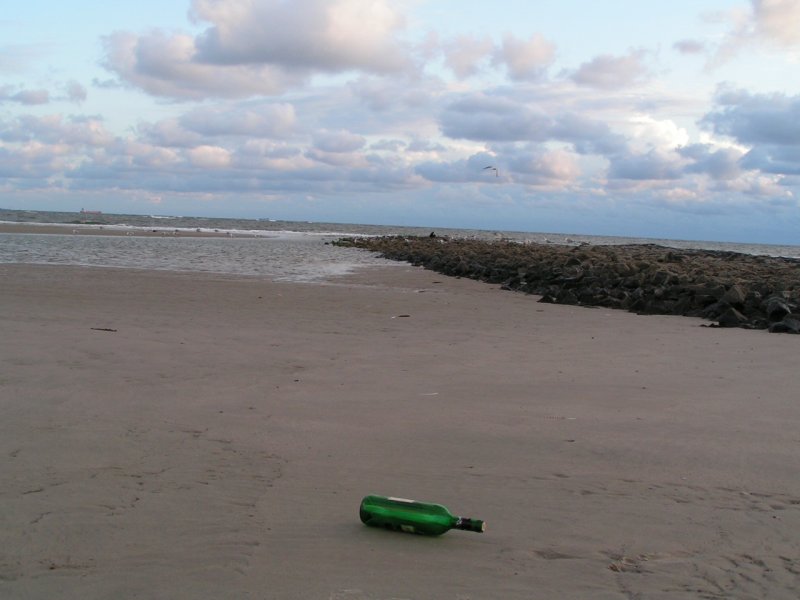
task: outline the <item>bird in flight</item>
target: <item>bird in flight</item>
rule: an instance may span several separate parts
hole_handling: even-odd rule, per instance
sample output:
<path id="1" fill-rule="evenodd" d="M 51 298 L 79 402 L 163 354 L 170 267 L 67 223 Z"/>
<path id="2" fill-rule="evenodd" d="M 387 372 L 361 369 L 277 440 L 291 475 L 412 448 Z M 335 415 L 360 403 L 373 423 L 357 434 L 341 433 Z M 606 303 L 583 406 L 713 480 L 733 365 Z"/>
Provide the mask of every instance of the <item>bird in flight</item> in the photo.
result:
<path id="1" fill-rule="evenodd" d="M 495 173 L 496 177 L 499 177 L 499 171 L 496 167 L 492 166 L 488 166 L 483 169 L 484 170 L 493 170 Z"/>

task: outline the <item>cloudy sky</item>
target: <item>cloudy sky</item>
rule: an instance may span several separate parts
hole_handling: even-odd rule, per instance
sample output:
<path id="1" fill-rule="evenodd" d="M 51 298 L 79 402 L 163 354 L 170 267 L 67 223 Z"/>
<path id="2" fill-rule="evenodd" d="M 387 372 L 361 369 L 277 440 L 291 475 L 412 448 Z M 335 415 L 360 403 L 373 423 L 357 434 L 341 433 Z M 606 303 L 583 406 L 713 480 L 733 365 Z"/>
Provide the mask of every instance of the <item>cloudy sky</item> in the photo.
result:
<path id="1" fill-rule="evenodd" d="M 562 0 L 151 0 L 128 2 L 18 0 L 0 18 L 0 207 L 39 210 L 98 210 L 123 213 L 245 217 L 800 244 L 800 0 L 674 0 L 670 2 Z"/>

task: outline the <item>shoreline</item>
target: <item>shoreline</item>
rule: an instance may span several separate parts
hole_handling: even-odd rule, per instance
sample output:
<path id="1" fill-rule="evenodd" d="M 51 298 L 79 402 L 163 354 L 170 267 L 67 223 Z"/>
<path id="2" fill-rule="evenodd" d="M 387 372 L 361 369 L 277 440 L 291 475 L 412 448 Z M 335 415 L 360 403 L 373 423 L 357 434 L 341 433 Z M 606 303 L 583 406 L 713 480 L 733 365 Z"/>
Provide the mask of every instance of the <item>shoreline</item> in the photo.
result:
<path id="1" fill-rule="evenodd" d="M 87 600 L 152 595 L 186 600 L 207 597 L 443 600 L 548 597 L 746 597 L 797 598 L 800 565 L 800 486 L 795 475 L 800 455 L 796 337 L 762 336 L 746 330 L 701 328 L 699 319 L 535 303 L 535 298 L 413 267 L 369 268 L 319 286 L 205 274 L 81 267 L 0 264 L 0 335 L 14 343 L 0 345 L 0 461 L 0 596 Z M 367 528 L 358 521 L 358 501 L 370 492 L 436 502 L 488 522 L 486 534 L 453 532 L 434 539 Z"/>
<path id="2" fill-rule="evenodd" d="M 170 236 L 189 237 L 255 237 L 251 234 L 242 232 L 236 233 L 229 233 L 221 231 L 198 231 L 187 228 L 177 229 L 165 227 L 161 228 L 148 228 L 131 226 L 88 224 L 41 224 L 0 222 L 0 233 L 25 234 L 90 235 L 115 236 L 158 237 Z"/>

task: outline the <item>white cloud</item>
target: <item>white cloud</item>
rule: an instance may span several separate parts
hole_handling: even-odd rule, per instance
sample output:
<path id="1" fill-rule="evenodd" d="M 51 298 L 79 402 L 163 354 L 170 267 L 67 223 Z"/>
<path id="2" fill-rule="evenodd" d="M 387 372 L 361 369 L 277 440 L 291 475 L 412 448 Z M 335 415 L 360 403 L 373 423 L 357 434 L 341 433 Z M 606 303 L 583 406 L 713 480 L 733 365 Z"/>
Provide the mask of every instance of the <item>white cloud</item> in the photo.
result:
<path id="1" fill-rule="evenodd" d="M 608 174 L 610 178 L 636 180 L 675 180 L 681 177 L 682 166 L 677 155 L 653 149 L 645 153 L 633 153 L 611 157 L 611 163 Z"/>
<path id="2" fill-rule="evenodd" d="M 534 185 L 540 185 L 545 184 L 563 186 L 577 180 L 581 175 L 581 169 L 576 155 L 563 149 L 548 149 L 534 146 L 526 149 L 512 159 L 509 166 L 518 180 Z"/>
<path id="3" fill-rule="evenodd" d="M 800 175 L 800 146 L 782 146 L 758 145 L 748 151 L 741 161 L 742 166 L 749 169 L 755 169 L 765 173 L 780 175 Z"/>
<path id="4" fill-rule="evenodd" d="M 164 171 L 182 164 L 184 160 L 177 151 L 131 140 L 119 140 L 115 147 L 110 149 L 104 158 L 111 163 L 116 161 L 118 166 L 143 167 L 155 171 Z"/>
<path id="5" fill-rule="evenodd" d="M 623 56 L 601 55 L 583 64 L 571 74 L 570 78 L 579 85 L 606 90 L 613 90 L 628 87 L 640 82 L 648 75 L 648 71 L 643 61 L 645 55 L 643 51 L 637 50 Z"/>
<path id="6" fill-rule="evenodd" d="M 687 130 L 679 126 L 671 119 L 657 119 L 649 115 L 635 115 L 629 119 L 627 123 L 620 126 L 621 131 L 627 134 L 629 146 L 637 151 L 643 152 L 654 148 L 669 151 L 688 144 L 690 138 Z"/>
<path id="7" fill-rule="evenodd" d="M 672 48 L 683 54 L 701 54 L 707 51 L 706 44 L 702 41 L 689 39 L 685 39 L 674 43 Z"/>
<path id="8" fill-rule="evenodd" d="M 193 12 L 195 19 L 213 23 L 196 41 L 198 61 L 221 64 L 278 64 L 285 67 L 337 72 L 353 69 L 384 73 L 402 70 L 408 66 L 407 55 L 395 35 L 403 26 L 403 19 L 386 0 L 295 0 L 288 2 L 277 0 L 193 0 Z"/>
<path id="9" fill-rule="evenodd" d="M 301 148 L 283 143 L 279 143 L 262 139 L 254 139 L 246 141 L 237 149 L 235 163 L 237 167 L 245 170 L 256 171 L 263 177 L 273 178 L 282 176 L 284 173 L 309 169 L 314 166 L 314 162 L 303 154 Z"/>
<path id="10" fill-rule="evenodd" d="M 458 36 L 444 44 L 442 49 L 445 56 L 445 62 L 458 78 L 462 79 L 479 73 L 481 62 L 494 51 L 494 45 L 488 36 L 480 37 L 469 35 Z"/>
<path id="11" fill-rule="evenodd" d="M 52 114 L 43 116 L 23 115 L 7 122 L 0 121 L 0 139 L 11 142 L 37 141 L 46 144 L 67 144 L 80 147 L 86 146 L 93 147 L 101 147 L 107 145 L 113 141 L 113 137 L 104 127 L 102 123 L 98 118 L 86 117 L 75 117 L 65 120 L 61 114 Z"/>
<path id="12" fill-rule="evenodd" d="M 417 49 L 428 58 L 437 54 L 434 48 L 444 55 L 444 63 L 460 80 L 486 73 L 489 61 L 494 71 L 504 72 L 511 80 L 520 81 L 542 79 L 555 58 L 555 44 L 547 40 L 540 33 L 534 33 L 524 40 L 511 34 L 504 35 L 502 42 L 498 45 L 487 35 L 464 34 L 455 36 L 441 43 L 438 42 L 438 36 L 431 35 Z"/>
<path id="13" fill-rule="evenodd" d="M 425 160 L 416 166 L 416 171 L 427 180 L 440 183 L 481 183 L 493 186 L 507 186 L 511 184 L 558 191 L 564 191 L 580 180 L 583 175 L 578 155 L 562 148 L 550 148 L 537 144 L 527 144 L 520 147 L 515 145 L 499 148 L 494 152 L 481 151 L 460 159 L 450 159 L 444 158 Z M 496 167 L 499 171 L 489 170 L 486 166 Z"/>
<path id="14" fill-rule="evenodd" d="M 227 149 L 217 146 L 203 145 L 191 149 L 187 152 L 189 160 L 193 166 L 202 168 L 217 169 L 228 167 L 231 163 L 231 154 Z"/>
<path id="15" fill-rule="evenodd" d="M 387 78 L 371 76 L 364 76 L 348 83 L 346 89 L 359 101 L 359 105 L 352 105 L 352 98 L 328 95 L 328 102 L 334 101 L 345 106 L 345 111 L 338 116 L 344 121 L 362 122 L 371 116 L 363 111 L 364 105 L 371 111 L 382 113 L 376 116 L 381 129 L 385 130 L 388 124 L 410 118 L 417 119 L 422 115 L 429 120 L 431 114 L 437 105 L 437 100 L 448 92 L 438 78 L 421 77 L 410 80 L 403 78 Z"/>
<path id="16" fill-rule="evenodd" d="M 384 151 L 392 153 L 396 153 L 404 149 L 408 145 L 404 141 L 397 139 L 383 139 L 370 145 L 370 149 L 376 151 Z"/>
<path id="17" fill-rule="evenodd" d="M 0 146 L 0 173 L 5 177 L 26 179 L 41 178 L 45 179 L 60 173 L 70 165 L 67 159 L 70 153 L 70 147 L 65 144 L 46 144 L 36 141 L 29 141 L 11 149 Z"/>
<path id="18" fill-rule="evenodd" d="M 734 147 L 718 148 L 708 144 L 692 144 L 680 149 L 679 154 L 684 157 L 690 159 L 694 162 L 686 167 L 686 172 L 707 174 L 714 179 L 721 180 L 730 180 L 734 179 L 742 174 L 741 160 L 744 155 L 743 151 Z"/>
<path id="19" fill-rule="evenodd" d="M 565 112 L 558 115 L 551 131 L 551 135 L 553 139 L 564 141 L 572 144 L 577 152 L 581 154 L 613 154 L 624 150 L 627 145 L 627 140 L 623 134 L 612 130 L 608 123 L 572 112 Z"/>
<path id="20" fill-rule="evenodd" d="M 65 87 L 66 89 L 67 99 L 71 102 L 77 103 L 79 104 L 87 99 L 87 90 L 83 85 L 76 81 L 73 80 L 68 82 Z"/>
<path id="21" fill-rule="evenodd" d="M 697 166 L 691 159 L 699 160 L 699 156 L 681 151 L 691 141 L 688 132 L 670 119 L 658 119 L 648 115 L 635 115 L 617 127 L 626 139 L 625 148 L 606 155 L 610 163 L 608 173 L 609 178 L 640 181 L 678 180 L 687 173 L 697 172 Z M 717 159 L 724 158 L 720 154 Z"/>
<path id="22" fill-rule="evenodd" d="M 65 100 L 74 103 L 79 104 L 86 100 L 87 96 L 86 88 L 76 81 L 72 80 L 65 83 L 55 84 L 61 94 L 52 98 L 50 91 L 43 89 L 16 88 L 15 86 L 8 85 L 0 86 L 0 104 L 4 103 L 14 103 L 26 106 L 32 106 L 48 104 L 55 100 Z"/>
<path id="23" fill-rule="evenodd" d="M 570 107 L 558 93 L 552 98 L 547 98 L 547 89 L 538 87 L 526 94 L 504 95 L 488 95 L 484 93 L 464 94 L 445 106 L 440 116 L 441 133 L 453 139 L 464 139 L 488 143 L 507 142 L 556 141 L 570 144 L 579 154 L 608 154 L 623 151 L 627 148 L 627 140 L 624 134 L 631 135 L 632 129 L 616 131 L 605 121 L 585 115 L 589 112 L 579 101 Z"/>
<path id="24" fill-rule="evenodd" d="M 295 127 L 296 119 L 294 107 L 287 103 L 263 103 L 243 105 L 222 105 L 198 108 L 180 117 L 180 124 L 188 130 L 206 136 L 232 136 L 236 135 L 254 137 L 280 138 L 289 135 Z"/>
<path id="25" fill-rule="evenodd" d="M 442 132 L 449 137 L 483 141 L 546 140 L 552 121 L 551 117 L 539 107 L 532 106 L 502 97 L 477 93 L 464 96 L 446 107 L 441 117 Z"/>
<path id="26" fill-rule="evenodd" d="M 319 148 L 313 147 L 308 150 L 305 154 L 307 158 L 313 161 L 337 168 L 362 169 L 369 166 L 367 158 L 359 153 L 320 150 Z M 348 178 L 351 174 L 343 171 L 334 176 L 330 176 L 327 178 L 336 180 L 344 178 Z"/>
<path id="27" fill-rule="evenodd" d="M 734 90 L 722 88 L 717 95 L 715 108 L 704 116 L 700 123 L 720 135 L 730 136 L 743 145 L 782 145 L 800 148 L 800 95 L 790 96 L 783 94 L 753 94 L 745 90 Z"/>
<path id="28" fill-rule="evenodd" d="M 726 182 L 722 189 L 729 192 L 737 192 L 752 196 L 756 196 L 773 199 L 791 198 L 793 195 L 791 191 L 782 187 L 780 181 L 780 177 L 756 173 Z"/>
<path id="29" fill-rule="evenodd" d="M 274 95 L 304 83 L 315 73 L 339 73 L 353 70 L 385 74 L 407 71 L 413 67 L 409 51 L 398 38 L 404 21 L 387 0 L 297 0 L 290 2 L 279 0 L 193 0 L 192 15 L 198 23 L 210 23 L 209 27 L 196 37 L 183 33 L 151 32 L 140 36 L 129 32 L 117 32 L 105 38 L 106 66 L 123 80 L 154 95 L 185 99 L 209 97 L 244 97 L 256 95 Z"/>
<path id="30" fill-rule="evenodd" d="M 405 148 L 405 152 L 416 153 L 422 153 L 433 154 L 444 153 L 448 151 L 447 147 L 437 142 L 432 141 L 426 138 L 416 138 L 415 136 Z"/>
<path id="31" fill-rule="evenodd" d="M 536 33 L 526 40 L 521 40 L 510 34 L 505 36 L 501 47 L 495 55 L 495 64 L 505 64 L 508 70 L 509 75 L 512 80 L 527 80 L 542 77 L 555 58 L 555 45 L 547 40 L 540 34 Z"/>
<path id="32" fill-rule="evenodd" d="M 201 63 L 195 60 L 196 51 L 193 38 L 187 35 L 170 35 L 157 31 L 141 37 L 129 33 L 119 32 L 103 38 L 106 53 L 105 66 L 119 76 L 122 80 L 151 94 L 179 99 L 202 99 L 208 97 L 242 97 L 256 95 L 274 95 L 301 83 L 309 74 L 305 72 L 292 73 L 271 65 L 256 64 L 220 65 Z"/>
<path id="33" fill-rule="evenodd" d="M 494 172 L 486 171 L 485 167 L 496 163 L 497 157 L 487 152 L 478 152 L 464 159 L 450 160 L 427 160 L 417 165 L 415 171 L 427 180 L 437 182 L 482 182 L 496 184 L 500 183 L 500 178 L 494 176 Z"/>
<path id="34" fill-rule="evenodd" d="M 49 91 L 42 89 L 24 89 L 14 92 L 12 86 L 4 86 L 0 88 L 0 103 L 7 102 L 13 102 L 29 106 L 47 104 L 50 100 Z"/>
<path id="35" fill-rule="evenodd" d="M 145 141 L 158 145 L 169 147 L 193 147 L 201 144 L 204 138 L 198 133 L 187 129 L 183 126 L 178 118 L 164 119 L 154 124 L 146 123 L 140 123 L 136 129 L 138 135 Z"/>
<path id="36" fill-rule="evenodd" d="M 723 40 L 709 63 L 709 67 L 717 67 L 728 61 L 741 52 L 748 48 L 764 46 L 787 50 L 796 50 L 800 45 L 800 3 L 796 0 L 750 0 L 750 11 L 733 10 L 723 17 L 729 23 L 730 29 Z"/>
<path id="37" fill-rule="evenodd" d="M 752 0 L 755 32 L 762 38 L 784 46 L 791 46 L 800 44 L 800 3 L 796 0 Z"/>
<path id="38" fill-rule="evenodd" d="M 314 147 L 328 153 L 345 153 L 352 152 L 359 150 L 365 146 L 366 142 L 365 137 L 346 131 L 324 131 L 317 133 L 314 137 Z"/>

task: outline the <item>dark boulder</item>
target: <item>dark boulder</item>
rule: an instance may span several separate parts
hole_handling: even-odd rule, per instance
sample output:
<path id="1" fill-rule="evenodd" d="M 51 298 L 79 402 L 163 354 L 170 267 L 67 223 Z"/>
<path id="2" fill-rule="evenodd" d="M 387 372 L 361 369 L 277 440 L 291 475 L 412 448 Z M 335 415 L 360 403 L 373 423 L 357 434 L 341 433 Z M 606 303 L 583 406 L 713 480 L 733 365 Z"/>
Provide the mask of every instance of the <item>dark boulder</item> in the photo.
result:
<path id="1" fill-rule="evenodd" d="M 747 292 L 738 284 L 733 284 L 722 296 L 721 300 L 732 306 L 738 307 L 742 307 L 747 296 Z"/>
<path id="2" fill-rule="evenodd" d="M 718 325 L 721 327 L 741 327 L 748 323 L 748 318 L 730 305 L 718 318 Z"/>
<path id="3" fill-rule="evenodd" d="M 466 277 L 501 285 L 506 289 L 542 296 L 540 301 L 589 306 L 616 307 L 639 313 L 684 315 L 718 321 L 720 326 L 768 329 L 777 332 L 793 332 L 800 318 L 796 316 L 800 302 L 800 260 L 705 250 L 682 250 L 650 244 L 606 246 L 562 246 L 555 244 L 522 244 L 504 240 L 492 241 L 443 237 L 388 236 L 369 238 L 344 238 L 333 244 L 376 251 L 386 258 L 404 261 L 453 276 Z"/>
<path id="4" fill-rule="evenodd" d="M 770 296 L 764 303 L 764 311 L 770 321 L 779 321 L 791 313 L 791 308 L 788 302 L 783 297 L 777 296 Z"/>
<path id="5" fill-rule="evenodd" d="M 781 321 L 771 324 L 768 329 L 770 333 L 781 333 L 800 334 L 800 315 L 786 315 Z"/>

